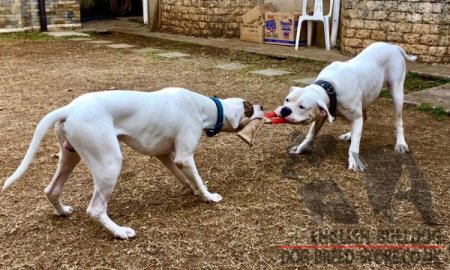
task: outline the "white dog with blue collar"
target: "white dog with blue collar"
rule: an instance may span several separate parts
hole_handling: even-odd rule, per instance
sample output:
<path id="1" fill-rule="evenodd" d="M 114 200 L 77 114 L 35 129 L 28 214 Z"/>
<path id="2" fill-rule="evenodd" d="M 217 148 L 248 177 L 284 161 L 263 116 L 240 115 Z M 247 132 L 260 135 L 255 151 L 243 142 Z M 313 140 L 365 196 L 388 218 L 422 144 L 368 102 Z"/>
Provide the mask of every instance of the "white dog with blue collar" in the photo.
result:
<path id="1" fill-rule="evenodd" d="M 218 194 L 209 192 L 197 170 L 194 159 L 194 153 L 204 129 L 211 137 L 221 131 L 236 132 L 253 119 L 263 117 L 262 107 L 237 98 L 219 99 L 211 98 L 180 88 L 166 88 L 155 92 L 118 91 L 95 92 L 80 96 L 66 106 L 49 113 L 38 124 L 28 150 L 18 169 L 5 182 L 3 190 L 7 189 L 24 174 L 32 161 L 47 130 L 54 124 L 60 150 L 58 167 L 52 180 L 45 190 L 45 194 L 60 216 L 69 216 L 73 211 L 71 207 L 61 203 L 60 196 L 64 184 L 80 159 L 84 160 L 93 177 L 94 183 L 94 193 L 87 210 L 88 215 L 99 222 L 118 238 L 127 239 L 135 236 L 135 232 L 132 228 L 119 226 L 107 216 L 107 202 L 112 193 L 122 167 L 122 156 L 119 141 L 123 142 L 135 150 L 146 155 L 156 156 L 181 183 L 210 202 L 219 202 L 223 198 Z"/>
<path id="2" fill-rule="evenodd" d="M 306 124 L 313 123 L 304 141 L 290 150 L 291 154 L 299 154 L 309 151 L 313 141 L 326 119 L 331 123 L 336 114 L 343 117 L 351 123 L 351 131 L 340 136 L 340 140 L 351 140 L 349 151 L 349 170 L 358 171 L 364 171 L 364 166 L 359 158 L 359 149 L 364 120 L 366 119 L 366 109 L 379 95 L 385 82 L 393 99 L 396 121 L 396 139 L 395 152 L 404 153 L 409 151 L 408 146 L 405 141 L 402 114 L 404 94 L 403 90 L 406 71 L 405 59 L 409 61 L 415 61 L 417 57 L 409 55 L 399 46 L 380 42 L 372 44 L 351 60 L 344 62 L 334 62 L 323 69 L 316 78 L 316 82 L 303 88 L 297 87 L 292 87 L 285 100 L 284 105 L 279 107 L 275 112 L 278 116 L 282 117 L 288 122 L 294 124 Z"/>

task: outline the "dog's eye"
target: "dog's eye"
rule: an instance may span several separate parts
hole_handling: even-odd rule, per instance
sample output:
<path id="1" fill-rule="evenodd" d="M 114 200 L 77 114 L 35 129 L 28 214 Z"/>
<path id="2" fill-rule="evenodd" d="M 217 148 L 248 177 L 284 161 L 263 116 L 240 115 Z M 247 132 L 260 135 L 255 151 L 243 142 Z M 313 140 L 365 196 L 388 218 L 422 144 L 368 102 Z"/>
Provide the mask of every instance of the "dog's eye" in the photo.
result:
<path id="1" fill-rule="evenodd" d="M 306 108 L 302 105 L 300 105 L 299 107 L 300 109 L 304 109 Z"/>
<path id="2" fill-rule="evenodd" d="M 285 102 L 289 102 L 289 100 L 290 99 L 286 98 Z"/>

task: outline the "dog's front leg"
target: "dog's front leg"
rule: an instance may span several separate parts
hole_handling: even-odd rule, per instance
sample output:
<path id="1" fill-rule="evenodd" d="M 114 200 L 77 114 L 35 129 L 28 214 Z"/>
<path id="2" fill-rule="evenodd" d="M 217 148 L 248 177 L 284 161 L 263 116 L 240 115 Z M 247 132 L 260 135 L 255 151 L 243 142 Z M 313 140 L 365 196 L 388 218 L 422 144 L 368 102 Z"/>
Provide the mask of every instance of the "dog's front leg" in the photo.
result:
<path id="1" fill-rule="evenodd" d="M 294 154 L 307 153 L 312 151 L 312 144 L 314 140 L 314 139 L 320 130 L 323 124 L 326 120 L 326 117 L 319 117 L 311 126 L 307 135 L 303 141 L 303 142 L 298 145 L 292 147 L 289 152 L 292 154 Z"/>
<path id="2" fill-rule="evenodd" d="M 185 155 L 176 153 L 175 162 L 176 165 L 184 174 L 190 181 L 191 186 L 193 186 L 206 201 L 215 202 L 219 202 L 223 199 L 219 194 L 215 193 L 210 193 L 202 180 L 197 170 L 193 156 L 193 153 L 189 155 Z"/>
<path id="3" fill-rule="evenodd" d="M 169 155 L 160 155 L 156 157 L 166 166 L 166 167 L 169 171 L 173 173 L 173 174 L 179 181 L 182 186 L 191 189 L 195 195 L 198 195 L 198 191 L 196 186 L 192 185 L 190 181 L 186 176 L 175 164 L 173 158 L 171 154 L 167 154 Z"/>
<path id="4" fill-rule="evenodd" d="M 352 122 L 351 129 L 351 142 L 349 150 L 349 165 L 348 169 L 350 170 L 357 171 L 362 171 L 364 170 L 364 166 L 360 160 L 359 157 L 359 152 L 360 140 L 362 135 L 363 123 L 363 117 L 359 117 Z"/>

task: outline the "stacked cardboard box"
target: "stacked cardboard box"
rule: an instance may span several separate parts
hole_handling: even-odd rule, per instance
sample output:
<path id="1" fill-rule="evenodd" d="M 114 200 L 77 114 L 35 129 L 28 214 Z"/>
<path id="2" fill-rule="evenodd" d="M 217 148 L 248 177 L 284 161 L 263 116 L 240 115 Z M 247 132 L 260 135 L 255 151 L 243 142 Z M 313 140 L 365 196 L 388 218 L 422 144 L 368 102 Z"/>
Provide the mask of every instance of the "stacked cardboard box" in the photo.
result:
<path id="1" fill-rule="evenodd" d="M 266 12 L 265 15 L 265 43 L 284 45 L 293 46 L 295 43 L 297 25 L 298 23 L 299 13 L 280 13 Z"/>
<path id="2" fill-rule="evenodd" d="M 264 23 L 264 14 L 269 11 L 273 11 L 274 9 L 272 3 L 261 4 L 256 6 L 248 12 L 242 16 L 243 24 L 240 25 L 240 39 L 244 41 L 256 42 L 259 43 L 264 43 L 264 32 L 265 28 Z"/>

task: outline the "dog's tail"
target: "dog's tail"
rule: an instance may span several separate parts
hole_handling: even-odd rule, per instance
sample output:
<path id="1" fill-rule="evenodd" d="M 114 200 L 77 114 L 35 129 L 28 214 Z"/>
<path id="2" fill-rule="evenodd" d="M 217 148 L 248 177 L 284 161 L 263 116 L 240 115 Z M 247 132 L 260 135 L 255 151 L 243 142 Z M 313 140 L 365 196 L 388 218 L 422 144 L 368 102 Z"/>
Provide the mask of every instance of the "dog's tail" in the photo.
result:
<path id="1" fill-rule="evenodd" d="M 407 61 L 413 62 L 417 60 L 417 56 L 410 55 L 405 52 L 403 48 L 397 45 L 395 45 L 399 50 L 403 56 Z"/>
<path id="2" fill-rule="evenodd" d="M 47 131 L 55 122 L 63 120 L 66 118 L 69 112 L 69 108 L 67 106 L 58 109 L 47 114 L 38 124 L 36 128 L 30 145 L 26 153 L 24 158 L 15 172 L 9 177 L 8 177 L 3 186 L 3 192 L 7 189 L 23 175 L 31 163 L 36 153 L 43 138 Z"/>

